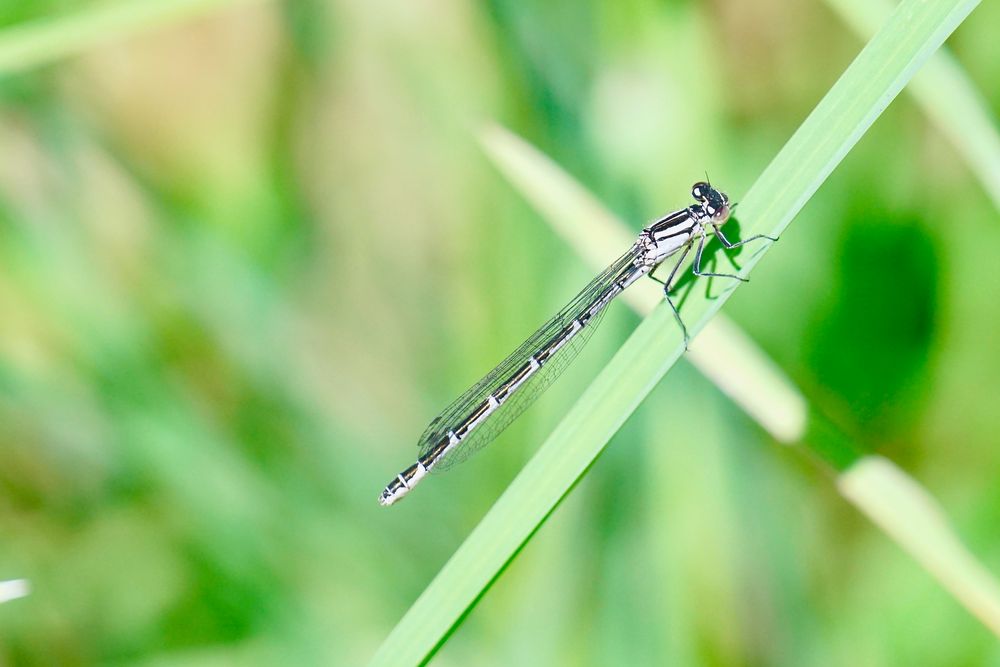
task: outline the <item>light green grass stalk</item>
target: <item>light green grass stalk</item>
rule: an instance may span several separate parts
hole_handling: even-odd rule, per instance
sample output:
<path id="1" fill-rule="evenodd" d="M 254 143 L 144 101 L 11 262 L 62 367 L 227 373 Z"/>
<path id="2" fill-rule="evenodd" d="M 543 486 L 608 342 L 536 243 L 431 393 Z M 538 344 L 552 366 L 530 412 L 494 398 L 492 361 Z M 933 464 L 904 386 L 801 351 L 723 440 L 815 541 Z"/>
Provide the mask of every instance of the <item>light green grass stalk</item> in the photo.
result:
<path id="1" fill-rule="evenodd" d="M 921 485 L 891 462 L 881 457 L 865 456 L 837 476 L 837 489 L 932 575 L 960 603 L 1000 637 L 1000 584 L 962 543 L 947 522 L 939 505 Z M 739 327 L 720 315 L 708 323 L 689 351 L 688 359 L 776 440 L 785 444 L 797 443 L 836 468 L 839 461 L 855 459 L 837 447 L 862 450 L 839 430 L 830 447 L 807 437 L 807 419 L 822 420 L 821 430 L 837 430 L 836 426 L 809 409 L 805 398 L 794 384 Z M 482 144 L 496 165 L 542 214 L 567 244 L 575 249 L 596 271 L 608 263 L 607 249 L 621 247 L 630 236 L 629 229 L 577 182 L 533 146 L 503 128 L 493 126 L 482 134 Z M 648 315 L 663 297 L 660 288 L 650 281 L 643 281 L 622 296 L 639 315 Z"/>
<path id="2" fill-rule="evenodd" d="M 944 588 L 996 635 L 1000 637 L 1000 587 L 995 578 L 967 549 L 956 536 L 936 500 L 914 480 L 890 461 L 878 456 L 867 456 L 838 477 L 837 486 L 842 495 L 856 506 L 939 581 Z"/>
<path id="3" fill-rule="evenodd" d="M 906 88 L 923 111 L 959 153 L 990 196 L 996 208 L 1000 211 L 1000 134 L 988 104 L 947 49 L 942 47 L 927 63 Z M 827 0 L 827 4 L 837 11 L 849 26 L 864 39 L 870 38 L 892 10 L 891 4 L 884 0 Z"/>
<path id="4" fill-rule="evenodd" d="M 0 73 L 13 73 L 40 66 L 141 31 L 159 27 L 191 18 L 230 5 L 260 2 L 264 0 L 159 0 L 155 1 L 125 1 L 97 4 L 71 14 L 42 19 L 0 30 Z"/>
<path id="5" fill-rule="evenodd" d="M 535 455 L 392 631 L 373 659 L 375 665 L 408 665 L 426 662 L 602 451 L 607 442 L 683 352 L 683 343 L 668 308 L 658 307 L 633 333 Z M 918 69 L 977 4 L 977 0 L 904 0 L 757 180 L 741 202 L 740 217 L 748 235 L 761 232 L 779 236 L 811 196 Z M 731 291 L 712 301 L 697 296 L 688 299 L 683 310 L 692 334 L 696 335 L 727 301 Z M 745 262 L 740 272 L 746 276 L 767 251 L 766 247 Z"/>

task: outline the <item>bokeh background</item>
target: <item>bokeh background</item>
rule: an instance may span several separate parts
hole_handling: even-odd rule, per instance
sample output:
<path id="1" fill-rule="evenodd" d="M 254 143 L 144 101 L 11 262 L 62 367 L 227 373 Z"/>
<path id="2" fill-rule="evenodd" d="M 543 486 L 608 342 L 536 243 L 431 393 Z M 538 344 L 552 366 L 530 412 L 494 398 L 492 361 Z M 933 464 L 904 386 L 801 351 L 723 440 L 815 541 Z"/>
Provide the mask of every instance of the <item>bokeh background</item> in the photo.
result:
<path id="1" fill-rule="evenodd" d="M 554 388 L 487 451 L 387 511 L 374 502 L 382 485 L 411 460 L 425 423 L 574 294 L 592 275 L 489 163 L 476 139 L 482 124 L 497 120 L 543 149 L 635 227 L 687 201 L 690 184 L 706 172 L 737 200 L 864 43 L 823 3 L 765 2 L 296 1 L 285 4 L 206 2 L 205 11 L 109 39 L 84 53 L 0 77 L 0 579 L 29 578 L 33 594 L 0 606 L 0 663 L 14 665 L 363 664 L 638 320 L 618 303 L 586 351 Z M 442 665 L 887 665 L 1000 665 L 997 641 L 928 575 L 836 493 L 828 473 L 800 451 L 779 447 L 701 376 L 681 362 L 649 397 L 582 482 L 488 592 L 434 660 Z M 974 554 L 1000 573 L 1000 344 L 999 215 L 957 154 L 904 92 L 835 172 L 725 310 L 860 445 L 894 460 L 935 494 Z M 985 2 L 947 43 L 995 112 L 1000 112 L 999 5 Z M 2 26 L 27 25 L 109 4 L 26 0 L 0 4 Z"/>

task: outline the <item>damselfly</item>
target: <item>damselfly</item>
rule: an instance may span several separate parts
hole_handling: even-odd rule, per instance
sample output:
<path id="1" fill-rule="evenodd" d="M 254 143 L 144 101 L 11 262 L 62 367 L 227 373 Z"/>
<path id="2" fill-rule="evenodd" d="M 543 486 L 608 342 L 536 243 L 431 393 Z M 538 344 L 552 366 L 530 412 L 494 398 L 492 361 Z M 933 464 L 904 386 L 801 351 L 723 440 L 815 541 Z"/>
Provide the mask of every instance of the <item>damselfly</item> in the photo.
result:
<path id="1" fill-rule="evenodd" d="M 645 274 L 663 284 L 663 293 L 683 333 L 686 347 L 688 340 L 687 330 L 670 295 L 674 279 L 692 247 L 696 247 L 693 265 L 693 275 L 723 277 L 745 280 L 737 275 L 702 271 L 702 254 L 710 232 L 727 248 L 734 248 L 760 238 L 777 240 L 765 235 L 757 235 L 736 243 L 730 242 L 720 230 L 732 213 L 728 197 L 705 181 L 692 186 L 692 195 L 696 203 L 666 215 L 646 226 L 630 249 L 595 278 L 569 303 L 488 374 L 459 397 L 429 424 L 419 440 L 419 457 L 415 463 L 397 475 L 380 494 L 379 503 L 387 507 L 402 498 L 430 472 L 444 470 L 461 461 L 493 440 L 550 385 L 590 338 L 609 303 L 626 288 Z M 658 280 L 651 274 L 665 259 L 674 255 L 678 257 L 665 281 Z"/>

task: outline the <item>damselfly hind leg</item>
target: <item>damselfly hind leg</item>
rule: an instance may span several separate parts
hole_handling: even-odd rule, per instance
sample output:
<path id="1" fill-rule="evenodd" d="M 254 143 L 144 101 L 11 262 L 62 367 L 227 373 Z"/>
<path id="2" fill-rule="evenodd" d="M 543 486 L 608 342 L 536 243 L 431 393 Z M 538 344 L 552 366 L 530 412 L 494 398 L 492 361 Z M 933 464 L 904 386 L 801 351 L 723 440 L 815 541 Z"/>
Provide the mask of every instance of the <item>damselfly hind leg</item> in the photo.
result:
<path id="1" fill-rule="evenodd" d="M 682 332 L 685 351 L 687 351 L 689 342 L 689 335 L 678 309 L 671 299 L 670 294 L 671 287 L 680 267 L 684 261 L 691 248 L 690 240 L 684 247 L 678 259 L 672 268 L 670 273 L 665 281 L 661 281 L 651 274 L 653 273 L 646 274 L 653 280 L 663 285 L 664 298 L 670 307 L 679 326 Z"/>
<path id="2" fill-rule="evenodd" d="M 673 302 L 669 295 L 669 286 L 665 284 L 664 287 L 664 296 L 666 301 L 670 307 L 677 322 L 682 331 L 684 347 L 685 351 L 688 351 L 690 338 L 688 332 L 677 307 Z"/>

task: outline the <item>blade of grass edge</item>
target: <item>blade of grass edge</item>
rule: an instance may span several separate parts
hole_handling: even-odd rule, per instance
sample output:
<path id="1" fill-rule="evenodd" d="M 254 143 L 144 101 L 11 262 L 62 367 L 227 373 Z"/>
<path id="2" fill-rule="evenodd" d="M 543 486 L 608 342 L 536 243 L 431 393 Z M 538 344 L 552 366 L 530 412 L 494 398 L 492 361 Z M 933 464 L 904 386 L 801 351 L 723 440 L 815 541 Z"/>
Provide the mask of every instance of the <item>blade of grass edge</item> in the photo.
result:
<path id="1" fill-rule="evenodd" d="M 668 309 L 660 306 L 636 329 L 513 482 L 390 633 L 373 658 L 373 665 L 413 665 L 427 661 L 602 451 L 606 443 L 682 353 L 683 345 Z M 867 45 L 787 143 L 741 201 L 740 217 L 750 234 L 765 230 L 778 236 L 919 67 L 978 4 L 978 0 L 903 0 L 884 26 Z M 690 298 L 684 310 L 692 334 L 696 334 L 726 301 L 731 291 L 710 302 L 703 298 Z M 767 248 L 746 260 L 740 273 L 747 275 Z"/>
<path id="2" fill-rule="evenodd" d="M 1000 585 L 993 575 L 960 540 L 937 501 L 914 479 L 886 458 L 856 455 L 862 449 L 826 417 L 808 406 L 805 397 L 786 375 L 741 329 L 721 314 L 709 322 L 689 350 L 688 360 L 781 444 L 797 444 L 839 472 L 834 480 L 840 493 L 938 581 L 942 587 L 1000 638 Z M 487 127 L 479 136 L 485 152 L 499 169 L 542 215 L 570 247 L 576 250 L 596 272 L 608 264 L 607 247 L 622 247 L 630 236 L 627 226 L 547 156 L 520 137 L 497 125 Z M 625 301 L 640 315 L 647 315 L 663 299 L 659 288 L 648 280 L 622 295 Z"/>

